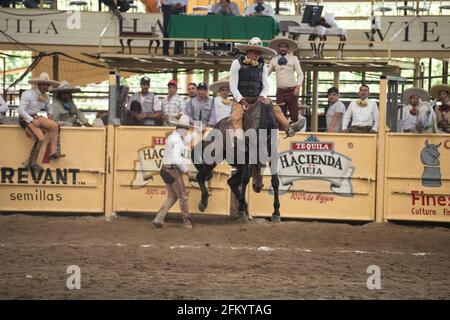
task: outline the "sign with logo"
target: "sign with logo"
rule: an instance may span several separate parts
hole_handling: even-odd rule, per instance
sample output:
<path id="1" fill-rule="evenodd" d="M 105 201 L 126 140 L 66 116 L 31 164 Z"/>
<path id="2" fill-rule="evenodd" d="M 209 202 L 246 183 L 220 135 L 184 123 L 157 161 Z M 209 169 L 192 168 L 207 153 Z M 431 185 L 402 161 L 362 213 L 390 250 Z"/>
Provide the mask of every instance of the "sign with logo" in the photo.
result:
<path id="1" fill-rule="evenodd" d="M 312 179 L 327 180 L 330 184 L 330 190 L 336 194 L 342 196 L 352 196 L 352 190 L 351 177 L 354 171 L 354 167 L 352 164 L 351 159 L 344 155 L 335 151 L 333 142 L 321 142 L 315 135 L 310 135 L 303 141 L 297 141 L 291 142 L 290 150 L 280 153 L 279 158 L 279 170 L 280 190 L 284 192 L 288 191 L 292 186 L 292 182 L 297 180 Z"/>
<path id="2" fill-rule="evenodd" d="M 319 133 L 312 135 L 302 133 L 287 139 L 280 139 L 278 170 L 280 207 L 281 217 L 288 217 L 323 219 L 373 220 L 375 212 L 376 143 L 376 135 L 333 134 Z M 274 194 L 269 169 L 265 168 L 264 187 L 260 194 L 249 191 L 249 209 L 254 215 L 263 216 L 270 216 L 273 211 Z"/>
<path id="3" fill-rule="evenodd" d="M 444 134 L 420 135 L 398 134 L 389 134 L 387 138 L 388 147 L 387 151 L 386 204 L 386 219 L 442 221 L 450 221 L 450 165 L 444 165 L 450 163 L 450 151 L 445 147 L 449 136 Z"/>
<path id="4" fill-rule="evenodd" d="M 160 171 L 164 157 L 166 140 L 175 128 L 169 127 L 136 127 L 118 126 L 115 133 L 116 145 L 113 210 L 120 212 L 157 212 L 166 199 L 167 193 L 166 186 L 160 175 Z M 208 208 L 205 213 L 220 214 L 229 214 L 229 189 L 226 181 L 230 173 L 229 167 L 221 165 L 215 169 L 213 179 L 208 182 L 208 188 L 211 195 Z M 189 196 L 189 209 L 191 213 L 199 212 L 198 205 L 201 194 L 197 183 L 191 182 L 184 175 L 184 180 Z M 191 146 L 187 144 L 183 157 L 187 159 L 189 170 L 195 172 L 196 170 L 190 159 Z M 180 212 L 178 202 L 169 212 Z"/>
<path id="5" fill-rule="evenodd" d="M 44 170 L 32 170 L 23 166 L 23 162 L 27 157 L 31 149 L 33 142 L 19 126 L 0 126 L 0 135 L 9 138 L 2 140 L 0 145 L 2 156 L 0 160 L 0 211 L 11 211 L 74 212 L 91 212 L 100 213 L 104 211 L 104 200 L 105 136 L 105 130 L 101 128 L 61 128 L 61 147 L 66 156 L 56 161 L 45 159 L 45 145 L 41 148 L 38 162 Z M 7 150 L 14 150 L 14 152 L 3 152 Z"/>

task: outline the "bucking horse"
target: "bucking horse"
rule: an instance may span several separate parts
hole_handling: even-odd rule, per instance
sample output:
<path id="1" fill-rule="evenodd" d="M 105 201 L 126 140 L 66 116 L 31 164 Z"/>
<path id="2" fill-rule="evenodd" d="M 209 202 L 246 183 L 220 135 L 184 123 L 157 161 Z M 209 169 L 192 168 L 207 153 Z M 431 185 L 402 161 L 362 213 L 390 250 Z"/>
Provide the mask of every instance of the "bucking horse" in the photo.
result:
<path id="1" fill-rule="evenodd" d="M 273 104 L 258 103 L 250 105 L 244 114 L 243 120 L 244 128 L 244 139 L 239 141 L 233 135 L 231 116 L 223 119 L 218 122 L 213 131 L 208 134 L 206 138 L 193 147 L 192 158 L 193 162 L 198 171 L 197 180 L 201 190 L 201 198 L 198 209 L 202 212 L 207 208 L 209 195 L 205 182 L 211 179 L 214 168 L 224 160 L 237 170 L 232 170 L 232 176 L 226 181 L 238 202 L 238 215 L 242 221 L 248 221 L 249 215 L 246 199 L 246 189 L 251 177 L 254 179 L 252 185 L 254 192 L 259 193 L 263 188 L 263 177 L 262 172 L 269 164 L 274 198 L 273 205 L 274 210 L 270 221 L 280 222 L 279 181 L 277 173 L 278 157 L 278 129 L 272 112 Z M 204 151 L 208 149 L 214 150 L 213 154 L 215 161 L 205 161 Z"/>

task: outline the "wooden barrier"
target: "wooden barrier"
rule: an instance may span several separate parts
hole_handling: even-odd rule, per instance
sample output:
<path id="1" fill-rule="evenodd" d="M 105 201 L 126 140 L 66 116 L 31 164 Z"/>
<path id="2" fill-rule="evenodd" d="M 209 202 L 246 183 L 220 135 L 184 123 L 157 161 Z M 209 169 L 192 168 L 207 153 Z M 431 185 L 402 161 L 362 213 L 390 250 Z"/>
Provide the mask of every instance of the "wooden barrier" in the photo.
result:
<path id="1" fill-rule="evenodd" d="M 315 134 L 298 134 L 294 137 L 287 139 L 280 139 L 279 158 L 279 169 L 281 213 L 281 217 L 345 220 L 356 220 L 373 221 L 375 216 L 375 188 L 376 166 L 376 135 L 313 133 Z M 264 176 L 264 190 L 259 194 L 249 191 L 249 209 L 252 215 L 267 217 L 272 214 L 273 195 L 272 195 L 269 176 Z M 269 174 L 267 169 L 265 175 Z"/>
<path id="2" fill-rule="evenodd" d="M 18 126 L 1 125 L 0 130 L 1 141 L 0 148 L 0 211 L 70 212 L 89 213 L 104 213 L 104 187 L 105 145 L 106 137 L 104 128 L 61 128 L 61 139 L 62 151 L 67 156 L 56 161 L 44 159 L 45 143 L 37 160 L 44 170 L 40 172 L 35 172 L 23 167 L 33 144 L 33 139 L 26 137 L 25 131 Z"/>
<path id="3" fill-rule="evenodd" d="M 159 174 L 164 153 L 165 138 L 175 129 L 170 127 L 134 127 L 120 126 L 115 128 L 115 165 L 113 205 L 113 210 L 119 212 L 157 212 L 166 198 L 166 187 Z M 214 177 L 208 185 L 211 194 L 208 207 L 204 214 L 229 214 L 230 192 L 226 181 L 230 174 L 230 168 L 225 164 L 221 164 L 214 172 Z M 199 213 L 198 205 L 201 194 L 197 184 L 188 182 L 185 176 L 185 181 L 189 194 L 189 208 L 191 213 Z M 178 201 L 170 212 L 180 212 Z M 190 169 L 195 170 L 192 164 Z"/>
<path id="4" fill-rule="evenodd" d="M 384 220 L 405 220 L 450 222 L 450 135 L 440 134 L 430 134 L 426 135 L 387 133 L 385 189 L 384 203 L 385 213 Z"/>
<path id="5" fill-rule="evenodd" d="M 33 142 L 20 127 L 4 125 L 0 127 L 2 139 L 0 146 L 0 211 L 15 212 L 60 212 L 103 213 L 109 210 L 120 212 L 157 212 L 165 198 L 165 188 L 159 172 L 164 154 L 165 139 L 174 129 L 169 127 L 112 127 L 108 140 L 104 128 L 61 128 L 62 151 L 68 156 L 57 161 L 48 161 L 44 159 L 45 145 L 38 158 L 45 170 L 40 173 L 31 172 L 22 164 L 27 158 Z M 310 134 L 303 133 L 288 139 L 280 139 L 279 168 L 281 213 L 282 217 L 341 220 L 373 221 L 375 217 L 376 183 L 376 155 L 377 135 L 333 134 L 324 133 Z M 380 182 L 385 188 L 378 202 L 382 204 L 382 216 L 379 221 L 398 220 L 450 222 L 450 136 L 443 134 L 428 135 L 387 133 L 384 166 L 385 175 Z M 230 191 L 226 182 L 230 174 L 230 167 L 224 162 L 216 169 L 208 187 L 211 193 L 206 214 L 230 214 Z M 248 200 L 250 213 L 255 216 L 269 217 L 272 213 L 273 196 L 271 191 L 269 170 L 265 169 L 264 190 L 258 194 L 249 189 Z M 200 192 L 196 183 L 190 183 L 185 179 L 190 194 L 189 205 L 192 213 L 198 213 Z M 113 188 L 105 188 L 105 167 L 112 177 L 107 181 Z M 105 147 L 111 139 L 111 159 L 105 156 Z M 177 203 L 171 212 L 180 212 Z"/>

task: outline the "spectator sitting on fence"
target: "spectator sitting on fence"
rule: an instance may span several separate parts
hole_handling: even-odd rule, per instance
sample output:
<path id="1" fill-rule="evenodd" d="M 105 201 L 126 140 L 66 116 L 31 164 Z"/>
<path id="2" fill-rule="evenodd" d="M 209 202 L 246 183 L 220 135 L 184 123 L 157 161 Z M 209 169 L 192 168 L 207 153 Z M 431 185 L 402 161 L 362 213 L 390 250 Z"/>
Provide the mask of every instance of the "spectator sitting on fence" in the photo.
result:
<path id="1" fill-rule="evenodd" d="M 433 86 L 430 90 L 431 97 L 438 99 L 436 100 L 440 102 L 440 106 L 436 105 L 435 109 L 437 125 L 438 129 L 446 133 L 450 133 L 450 96 L 449 98 L 450 90 L 450 86 L 445 84 L 442 84 Z"/>
<path id="2" fill-rule="evenodd" d="M 416 128 L 416 123 L 418 110 L 417 109 L 421 101 L 428 102 L 430 99 L 428 92 L 420 88 L 409 88 L 403 92 L 403 100 L 404 106 L 402 109 L 401 119 L 402 123 L 401 127 L 403 132 L 410 133 L 414 133 Z M 400 112 L 399 117 L 400 119 Z"/>
<path id="3" fill-rule="evenodd" d="M 234 2 L 232 2 L 229 0 L 220 0 L 219 2 L 214 5 L 213 6 L 211 10 L 212 13 L 218 15 L 236 16 L 240 16 L 239 6 Z"/>
<path id="4" fill-rule="evenodd" d="M 198 121 L 201 121 L 203 126 L 206 126 L 209 122 L 211 115 L 212 103 L 212 99 L 208 95 L 208 85 L 203 82 L 198 84 L 197 89 L 197 96 L 191 99 L 186 105 L 186 113 L 190 119 L 190 124 L 193 124 Z"/>
<path id="5" fill-rule="evenodd" d="M 339 91 L 336 87 L 332 87 L 328 89 L 328 98 L 329 106 L 326 115 L 327 132 L 333 132 L 337 133 L 342 131 L 342 122 L 343 116 L 346 111 L 345 105 L 339 100 Z"/>
<path id="6" fill-rule="evenodd" d="M 378 132 L 379 112 L 378 107 L 376 102 L 369 99 L 370 91 L 367 85 L 364 84 L 360 86 L 359 93 L 360 99 L 352 101 L 349 106 L 344 116 L 343 121 L 342 130 L 343 132 L 360 133 L 374 133 Z M 352 122 L 351 128 L 348 128 L 350 121 Z"/>
<path id="7" fill-rule="evenodd" d="M 92 127 L 92 126 L 85 117 L 83 113 L 77 108 L 73 100 L 72 93 L 81 92 L 80 88 L 73 87 L 66 81 L 61 81 L 59 87 L 50 91 L 53 93 L 54 97 L 52 105 L 52 113 L 53 119 L 58 125 L 63 126 L 81 126 Z"/>
<path id="8" fill-rule="evenodd" d="M 221 120 L 226 117 L 230 116 L 233 102 L 232 99 L 229 98 L 230 94 L 229 80 L 228 77 L 221 80 L 215 82 L 210 85 L 209 88 L 212 92 L 218 95 L 214 98 L 211 112 L 211 116 L 209 121 L 209 125 L 213 127 Z"/>
<path id="9" fill-rule="evenodd" d="M 0 124 L 2 124 L 3 119 L 6 113 L 9 109 L 8 105 L 5 101 L 1 95 L 0 98 Z"/>
<path id="10" fill-rule="evenodd" d="M 269 16 L 274 17 L 275 13 L 273 8 L 270 4 L 264 3 L 264 0 L 256 0 L 255 3 L 250 5 L 246 7 L 245 12 L 245 16 Z"/>
<path id="11" fill-rule="evenodd" d="M 177 94 L 177 80 L 170 80 L 167 85 L 168 87 L 168 93 L 167 97 L 163 100 L 161 105 L 162 107 L 162 117 L 164 120 L 164 125 L 168 125 L 167 122 L 170 119 L 180 119 L 181 115 L 185 113 L 186 104 L 183 98 Z"/>
<path id="12" fill-rule="evenodd" d="M 61 151 L 59 126 L 52 120 L 51 111 L 51 107 L 49 101 L 48 91 L 50 86 L 56 86 L 60 85 L 57 81 L 51 80 L 48 74 L 44 72 L 37 78 L 31 78 L 28 82 L 33 85 L 32 89 L 26 91 L 21 95 L 20 102 L 18 109 L 20 126 L 26 131 L 26 135 L 34 140 L 34 143 L 25 166 L 35 171 L 44 170 L 41 166 L 37 164 L 37 159 L 41 148 L 45 141 L 45 134 L 49 135 L 50 143 L 50 159 L 55 160 L 65 156 Z M 46 110 L 48 118 L 38 115 L 41 110 Z"/>
<path id="13" fill-rule="evenodd" d="M 149 92 L 150 86 L 150 78 L 144 75 L 140 82 L 141 87 L 141 91 L 133 94 L 129 101 L 128 108 L 129 110 L 131 105 L 132 101 L 137 101 L 140 103 L 142 110 L 140 113 L 135 116 L 137 121 L 138 120 L 144 125 L 153 126 L 158 125 L 162 125 L 161 118 L 161 105 L 159 100 L 156 95 L 156 94 Z"/>

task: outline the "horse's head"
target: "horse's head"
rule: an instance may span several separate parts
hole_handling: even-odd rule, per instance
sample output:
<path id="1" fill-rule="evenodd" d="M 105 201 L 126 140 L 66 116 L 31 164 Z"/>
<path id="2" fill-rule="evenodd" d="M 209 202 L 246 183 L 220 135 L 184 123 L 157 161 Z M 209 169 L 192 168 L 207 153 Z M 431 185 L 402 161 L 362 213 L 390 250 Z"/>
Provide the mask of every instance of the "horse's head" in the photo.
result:
<path id="1" fill-rule="evenodd" d="M 436 119 L 435 114 L 433 109 L 433 105 L 428 102 L 426 102 L 420 101 L 418 108 L 417 106 L 416 125 L 416 132 L 418 133 L 437 132 L 435 131 L 436 125 Z"/>
<path id="2" fill-rule="evenodd" d="M 427 139 L 425 142 L 425 146 L 421 153 L 421 160 L 424 165 L 433 166 L 437 166 L 441 163 L 439 161 L 440 153 L 438 149 L 441 145 L 441 143 L 437 144 L 430 144 Z"/>

